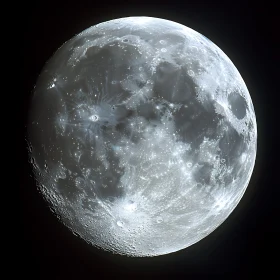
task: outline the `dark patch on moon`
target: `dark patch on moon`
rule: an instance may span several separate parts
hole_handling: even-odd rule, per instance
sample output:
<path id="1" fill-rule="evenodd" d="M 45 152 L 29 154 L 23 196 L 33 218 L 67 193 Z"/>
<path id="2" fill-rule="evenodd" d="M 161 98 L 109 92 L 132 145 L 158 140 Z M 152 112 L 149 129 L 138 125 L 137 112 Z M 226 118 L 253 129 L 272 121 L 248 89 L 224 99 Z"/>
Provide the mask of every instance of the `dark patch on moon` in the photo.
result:
<path id="1" fill-rule="evenodd" d="M 244 97 L 242 97 L 239 93 L 235 92 L 233 92 L 229 94 L 228 99 L 229 103 L 231 106 L 231 110 L 234 115 L 239 119 L 243 119 L 246 115 L 247 103 Z"/>
<path id="2" fill-rule="evenodd" d="M 213 168 L 213 166 L 208 163 L 204 162 L 202 166 L 195 172 L 194 173 L 193 175 L 196 181 L 196 182 L 201 184 L 206 185 L 210 184 L 211 175 Z"/>

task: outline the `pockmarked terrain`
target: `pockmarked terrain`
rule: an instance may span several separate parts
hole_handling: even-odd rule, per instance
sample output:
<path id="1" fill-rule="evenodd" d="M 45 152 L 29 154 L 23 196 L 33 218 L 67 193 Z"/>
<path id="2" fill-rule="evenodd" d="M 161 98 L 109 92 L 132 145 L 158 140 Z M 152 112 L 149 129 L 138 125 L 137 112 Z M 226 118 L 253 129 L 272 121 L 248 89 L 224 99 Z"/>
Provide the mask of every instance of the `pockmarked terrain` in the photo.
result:
<path id="1" fill-rule="evenodd" d="M 254 108 L 247 88 L 240 74 L 226 54 L 207 38 L 193 30 L 180 24 L 162 19 L 146 17 L 128 17 L 105 22 L 89 28 L 65 43 L 51 58 L 44 67 L 36 85 L 31 105 L 28 140 L 30 155 L 39 189 L 53 211 L 69 229 L 94 246 L 120 254 L 132 256 L 153 256 L 166 254 L 186 248 L 207 236 L 227 218 L 241 199 L 249 183 L 256 157 L 257 129 Z"/>

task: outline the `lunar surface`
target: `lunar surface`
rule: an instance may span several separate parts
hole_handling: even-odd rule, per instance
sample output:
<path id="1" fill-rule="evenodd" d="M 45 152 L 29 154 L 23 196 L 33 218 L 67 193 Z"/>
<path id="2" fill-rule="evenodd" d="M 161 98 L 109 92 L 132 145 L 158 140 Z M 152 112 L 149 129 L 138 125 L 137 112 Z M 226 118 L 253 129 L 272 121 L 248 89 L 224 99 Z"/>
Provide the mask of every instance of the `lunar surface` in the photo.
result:
<path id="1" fill-rule="evenodd" d="M 257 125 L 252 101 L 244 81 L 236 68 L 226 54 L 207 38 L 193 30 L 180 24 L 163 19 L 147 17 L 128 17 L 105 22 L 87 29 L 65 43 L 47 62 L 38 79 L 31 102 L 28 142 L 30 157 L 39 189 L 55 214 L 72 232 L 96 247 L 116 253 L 131 256 L 157 256 L 181 250 L 199 241 L 208 235 L 224 221 L 238 204 L 248 185 L 255 164 L 257 137 Z"/>

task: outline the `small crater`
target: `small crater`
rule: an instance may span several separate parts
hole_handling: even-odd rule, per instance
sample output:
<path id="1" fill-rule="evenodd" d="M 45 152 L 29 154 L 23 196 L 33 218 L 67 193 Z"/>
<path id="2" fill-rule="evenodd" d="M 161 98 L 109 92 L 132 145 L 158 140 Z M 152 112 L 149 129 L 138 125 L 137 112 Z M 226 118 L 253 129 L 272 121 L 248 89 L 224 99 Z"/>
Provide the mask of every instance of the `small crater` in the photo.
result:
<path id="1" fill-rule="evenodd" d="M 163 218 L 159 217 L 156 219 L 157 224 L 158 223 L 162 223 L 163 222 Z"/>
<path id="2" fill-rule="evenodd" d="M 124 223 L 121 221 L 117 221 L 117 225 L 122 228 L 123 226 L 124 228 Z"/>
<path id="3" fill-rule="evenodd" d="M 189 76 L 193 77 L 195 75 L 194 72 L 195 71 L 189 70 L 187 71 Z"/>
<path id="4" fill-rule="evenodd" d="M 132 212 L 136 210 L 137 208 L 137 204 L 135 202 L 130 200 L 126 206 L 125 209 L 131 211 Z"/>
<path id="5" fill-rule="evenodd" d="M 98 117 L 97 115 L 93 115 L 89 117 L 90 120 L 94 122 L 97 122 L 99 118 Z"/>

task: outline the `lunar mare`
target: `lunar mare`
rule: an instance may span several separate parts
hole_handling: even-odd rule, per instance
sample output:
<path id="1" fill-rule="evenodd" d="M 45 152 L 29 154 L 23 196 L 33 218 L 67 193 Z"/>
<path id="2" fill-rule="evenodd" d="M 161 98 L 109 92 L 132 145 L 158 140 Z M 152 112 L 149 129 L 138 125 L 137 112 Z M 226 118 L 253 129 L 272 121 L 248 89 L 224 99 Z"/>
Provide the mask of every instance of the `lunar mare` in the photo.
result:
<path id="1" fill-rule="evenodd" d="M 146 17 L 128 17 L 105 22 L 89 28 L 65 43 L 52 57 L 44 67 L 36 85 L 31 105 L 28 142 L 36 179 L 41 193 L 56 214 L 68 228 L 92 245 L 115 253 L 133 256 L 156 256 L 178 251 L 195 243 L 207 236 L 227 218 L 241 199 L 248 185 L 253 169 L 256 155 L 257 127 L 253 105 L 247 88 L 240 74 L 229 58 L 213 43 L 202 35 L 183 25 L 162 19 Z"/>

